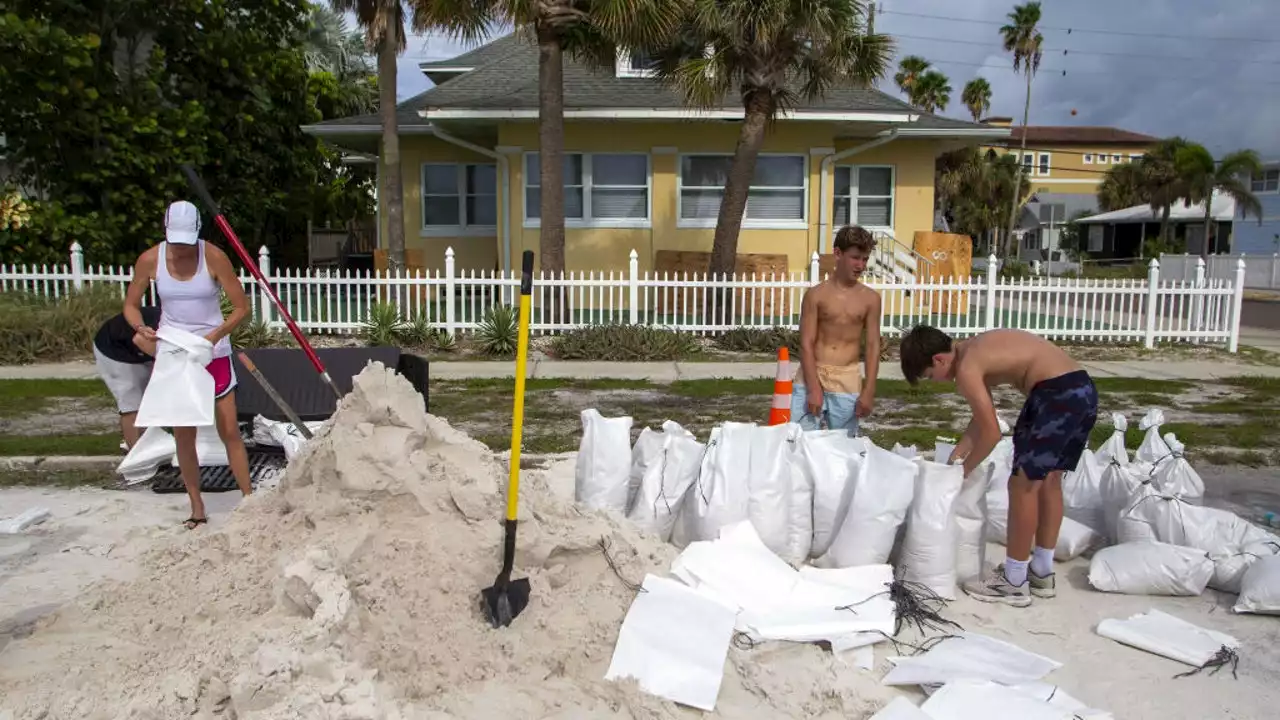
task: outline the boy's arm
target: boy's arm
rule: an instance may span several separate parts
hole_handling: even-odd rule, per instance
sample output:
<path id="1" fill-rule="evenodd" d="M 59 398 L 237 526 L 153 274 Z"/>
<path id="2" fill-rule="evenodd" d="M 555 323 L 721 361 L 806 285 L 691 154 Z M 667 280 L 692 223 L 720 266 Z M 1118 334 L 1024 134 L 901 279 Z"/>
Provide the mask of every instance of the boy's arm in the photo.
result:
<path id="1" fill-rule="evenodd" d="M 964 459 L 964 473 L 966 477 L 985 459 L 1000 441 L 1001 435 L 991 395 L 982 373 L 975 370 L 964 369 L 957 373 L 956 380 L 957 389 L 970 405 L 973 417 L 969 426 L 973 433 L 972 448 Z M 967 430 L 966 435 L 971 431 Z"/>
<path id="2" fill-rule="evenodd" d="M 978 433 L 979 426 L 975 415 L 970 421 L 952 453 L 950 463 L 955 464 L 964 461 L 973 449 Z M 988 398 L 991 398 L 989 387 L 987 390 Z M 993 408 L 995 400 L 991 399 Z"/>
<path id="3" fill-rule="evenodd" d="M 815 295 L 812 288 L 805 292 L 802 301 L 800 324 L 800 344 L 801 366 L 804 384 L 808 398 L 812 398 L 816 392 L 818 397 L 822 398 L 821 389 L 816 368 L 817 317 L 818 313 L 816 303 Z M 817 409 L 809 408 L 811 412 L 817 413 L 821 408 L 820 400 Z"/>
<path id="4" fill-rule="evenodd" d="M 881 349 L 881 299 L 878 293 L 871 292 L 872 300 L 866 314 L 864 329 L 865 347 L 865 355 L 864 360 L 866 372 L 856 405 L 857 417 L 868 417 L 874 409 L 878 371 Z"/>

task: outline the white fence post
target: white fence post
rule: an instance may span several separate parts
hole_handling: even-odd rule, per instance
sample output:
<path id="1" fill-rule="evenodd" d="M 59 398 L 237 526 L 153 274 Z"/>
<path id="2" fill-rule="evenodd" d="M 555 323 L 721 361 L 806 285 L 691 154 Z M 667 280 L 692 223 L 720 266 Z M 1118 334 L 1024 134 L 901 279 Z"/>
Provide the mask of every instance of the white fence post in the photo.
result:
<path id="1" fill-rule="evenodd" d="M 988 258 L 986 282 L 985 314 L 984 325 L 986 330 L 995 329 L 996 306 L 996 294 L 998 275 L 998 259 L 993 252 Z"/>
<path id="2" fill-rule="evenodd" d="M 815 285 L 821 282 L 819 263 L 819 254 L 815 251 L 811 257 L 810 270 L 809 274 L 810 276 L 809 280 L 811 285 Z"/>
<path id="3" fill-rule="evenodd" d="M 1244 285 L 1246 264 L 1242 257 L 1237 262 L 1233 291 L 1230 333 L 1228 341 L 1228 351 L 1235 354 L 1238 350 Z"/>
<path id="4" fill-rule="evenodd" d="M 259 310 L 260 320 L 269 326 L 274 322 L 274 308 L 270 298 L 265 288 L 259 288 Z M 271 272 L 271 262 L 269 250 L 265 244 L 260 247 L 258 262 L 259 269 L 266 280 L 270 284 Z"/>
<path id="5" fill-rule="evenodd" d="M 1149 265 L 1147 294 L 1146 302 L 1144 347 L 1151 350 L 1154 346 L 1156 323 L 1156 309 L 1160 272 L 1159 261 L 1153 258 Z"/>
<path id="6" fill-rule="evenodd" d="M 450 245 L 445 251 L 445 331 L 451 337 L 455 335 L 456 329 L 456 288 L 455 255 Z"/>
<path id="7" fill-rule="evenodd" d="M 1206 304 L 1204 295 L 1198 293 L 1193 296 L 1192 311 L 1192 332 L 1199 332 L 1205 327 L 1204 312 Z M 1195 289 L 1202 290 L 1206 285 L 1206 265 L 1204 257 L 1198 257 L 1196 261 L 1195 278 Z M 1202 340 L 1197 336 L 1192 342 L 1199 344 Z"/>
<path id="8" fill-rule="evenodd" d="M 1268 288 L 1273 289 L 1280 287 L 1280 254 L 1272 254 L 1271 270 L 1269 278 Z"/>
<path id="9" fill-rule="evenodd" d="M 74 240 L 70 249 L 70 260 L 71 280 L 73 288 L 78 291 L 83 289 L 84 279 L 84 259 L 82 246 Z"/>
<path id="10" fill-rule="evenodd" d="M 628 278 L 629 298 L 629 323 L 636 326 L 639 322 L 638 254 L 635 249 L 631 249 L 629 256 Z"/>

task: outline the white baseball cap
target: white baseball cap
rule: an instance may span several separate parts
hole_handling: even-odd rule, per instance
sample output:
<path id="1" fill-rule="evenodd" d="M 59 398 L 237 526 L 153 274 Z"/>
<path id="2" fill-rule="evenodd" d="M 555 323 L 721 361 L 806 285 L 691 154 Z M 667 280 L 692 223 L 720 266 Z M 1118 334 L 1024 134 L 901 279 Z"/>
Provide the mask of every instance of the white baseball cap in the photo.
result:
<path id="1" fill-rule="evenodd" d="M 195 205 L 187 201 L 180 200 L 169 204 L 165 214 L 165 228 L 167 241 L 175 244 L 194 245 L 198 242 L 201 223 L 199 211 Z"/>

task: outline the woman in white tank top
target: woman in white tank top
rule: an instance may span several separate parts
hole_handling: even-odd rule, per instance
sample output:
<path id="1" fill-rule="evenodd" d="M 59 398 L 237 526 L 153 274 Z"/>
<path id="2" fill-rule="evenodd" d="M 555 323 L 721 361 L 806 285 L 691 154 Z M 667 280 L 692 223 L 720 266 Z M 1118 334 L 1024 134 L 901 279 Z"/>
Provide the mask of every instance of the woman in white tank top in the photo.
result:
<path id="1" fill-rule="evenodd" d="M 124 316 L 143 338 L 155 341 L 155 332 L 141 321 L 141 301 L 152 281 L 162 306 L 159 328 L 172 327 L 205 337 L 214 346 L 213 359 L 206 368 L 214 378 L 216 427 L 238 485 L 244 496 L 251 492 L 248 458 L 239 429 L 235 405 L 236 380 L 231 359 L 230 333 L 250 314 L 249 300 L 227 255 L 218 248 L 199 239 L 200 221 L 198 209 L 188 201 L 177 201 L 170 205 L 165 214 L 166 241 L 144 252 L 136 263 L 125 301 Z M 207 522 L 200 490 L 199 463 L 196 447 L 197 428 L 174 428 L 180 470 L 191 504 L 191 514 L 185 525 L 191 530 Z M 224 319 L 221 310 L 220 296 L 224 291 L 233 306 L 233 312 Z"/>

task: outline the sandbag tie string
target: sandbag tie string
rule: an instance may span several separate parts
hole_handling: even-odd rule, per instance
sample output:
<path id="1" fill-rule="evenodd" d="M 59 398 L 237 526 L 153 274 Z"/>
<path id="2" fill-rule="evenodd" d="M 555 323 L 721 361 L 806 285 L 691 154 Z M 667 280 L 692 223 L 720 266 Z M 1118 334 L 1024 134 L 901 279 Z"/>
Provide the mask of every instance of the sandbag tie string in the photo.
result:
<path id="1" fill-rule="evenodd" d="M 1216 675 L 1223 667 L 1230 666 L 1233 678 L 1238 680 L 1238 666 L 1240 659 L 1238 651 L 1223 645 L 1211 658 L 1202 665 L 1192 670 L 1172 676 L 1176 679 L 1193 676 L 1207 669 L 1211 670 L 1210 675 Z"/>

